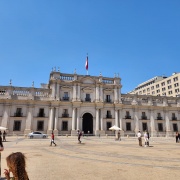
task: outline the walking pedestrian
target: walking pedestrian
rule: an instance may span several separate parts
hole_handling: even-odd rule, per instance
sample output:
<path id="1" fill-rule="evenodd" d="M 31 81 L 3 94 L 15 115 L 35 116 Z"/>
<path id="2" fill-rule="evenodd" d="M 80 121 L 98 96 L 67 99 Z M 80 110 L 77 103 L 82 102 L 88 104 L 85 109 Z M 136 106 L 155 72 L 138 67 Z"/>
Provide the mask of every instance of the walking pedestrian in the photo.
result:
<path id="1" fill-rule="evenodd" d="M 147 147 L 148 143 L 148 136 L 146 131 L 145 130 L 144 137 L 145 143 L 145 147 Z"/>
<path id="2" fill-rule="evenodd" d="M 81 131 L 78 130 L 77 132 L 78 134 L 78 140 L 80 144 L 81 142 L 81 140 L 80 139 L 82 135 Z"/>
<path id="3" fill-rule="evenodd" d="M 50 146 L 52 146 L 53 143 L 56 147 L 56 143 L 54 141 L 54 133 L 52 131 L 51 136 L 51 142 Z"/>
<path id="4" fill-rule="evenodd" d="M 142 139 L 141 135 L 142 137 L 140 130 L 137 134 L 138 140 L 139 142 L 139 146 L 142 146 Z"/>
<path id="5" fill-rule="evenodd" d="M 118 131 L 118 140 L 121 141 L 120 131 Z"/>
<path id="6" fill-rule="evenodd" d="M 149 143 L 150 137 L 149 132 L 147 131 L 148 140 L 147 144 L 149 147 Z"/>
<path id="7" fill-rule="evenodd" d="M 179 139 L 179 133 L 177 131 L 175 136 L 176 138 L 176 143 L 178 143 Z"/>
<path id="8" fill-rule="evenodd" d="M 6 131 L 4 131 L 3 134 L 3 141 L 6 141 Z"/>

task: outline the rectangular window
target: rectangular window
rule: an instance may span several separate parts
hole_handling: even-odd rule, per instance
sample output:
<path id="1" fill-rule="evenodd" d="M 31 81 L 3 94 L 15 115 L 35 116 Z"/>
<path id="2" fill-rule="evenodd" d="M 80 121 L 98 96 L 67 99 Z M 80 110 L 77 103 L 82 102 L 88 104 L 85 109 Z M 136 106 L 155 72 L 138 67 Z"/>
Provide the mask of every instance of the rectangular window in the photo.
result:
<path id="1" fill-rule="evenodd" d="M 112 127 L 112 122 L 107 122 L 106 125 L 106 130 L 109 130 L 110 127 Z"/>
<path id="2" fill-rule="evenodd" d="M 143 131 L 147 131 L 148 130 L 147 125 L 147 123 L 142 123 L 142 127 Z"/>
<path id="3" fill-rule="evenodd" d="M 152 94 L 155 94 L 155 91 L 153 91 Z"/>
<path id="4" fill-rule="evenodd" d="M 69 109 L 63 109 L 63 112 L 62 117 L 69 117 L 68 110 Z"/>
<path id="5" fill-rule="evenodd" d="M 22 117 L 23 113 L 22 115 L 22 108 L 17 108 L 16 110 L 15 117 Z"/>
<path id="6" fill-rule="evenodd" d="M 178 87 L 179 85 L 179 83 L 177 83 L 173 85 L 175 86 L 173 87 Z"/>
<path id="7" fill-rule="evenodd" d="M 171 82 L 171 80 L 169 80 L 168 79 L 167 84 L 170 84 Z"/>
<path id="8" fill-rule="evenodd" d="M 38 117 L 45 117 L 44 110 L 44 108 L 40 108 L 39 110 Z"/>
<path id="9" fill-rule="evenodd" d="M 173 87 L 170 85 L 169 84 L 168 89 L 171 89 Z"/>
<path id="10" fill-rule="evenodd" d="M 178 131 L 178 127 L 177 124 L 173 124 L 173 131 L 176 132 Z"/>
<path id="11" fill-rule="evenodd" d="M 110 95 L 106 95 L 106 102 L 111 102 Z"/>
<path id="12" fill-rule="evenodd" d="M 111 111 L 108 110 L 107 113 L 106 118 L 112 118 Z"/>
<path id="13" fill-rule="evenodd" d="M 62 124 L 62 131 L 68 131 L 68 121 L 63 121 Z"/>
<path id="14" fill-rule="evenodd" d="M 151 91 L 150 90 L 150 88 L 147 88 L 147 92 Z"/>
<path id="15" fill-rule="evenodd" d="M 176 78 L 173 78 L 174 82 L 178 81 L 178 77 L 174 77 Z"/>
<path id="16" fill-rule="evenodd" d="M 44 129 L 44 121 L 37 121 L 37 131 L 43 131 Z"/>
<path id="17" fill-rule="evenodd" d="M 158 130 L 162 132 L 163 130 L 163 124 L 162 123 L 158 123 Z"/>
<path id="18" fill-rule="evenodd" d="M 154 86 L 153 87 L 152 85 L 151 90 L 154 90 Z"/>
<path id="19" fill-rule="evenodd" d="M 161 86 L 164 86 L 165 84 L 165 82 L 163 82 L 162 81 Z"/>
<path id="20" fill-rule="evenodd" d="M 64 92 L 64 95 L 63 100 L 68 101 L 69 101 L 69 99 L 68 92 Z"/>
<path id="21" fill-rule="evenodd" d="M 169 95 L 172 94 L 172 91 L 169 91 L 168 93 Z"/>
<path id="22" fill-rule="evenodd" d="M 13 131 L 20 131 L 21 129 L 21 121 L 14 121 Z"/>
<path id="23" fill-rule="evenodd" d="M 165 91 L 166 90 L 165 86 L 163 89 L 162 87 L 162 91 Z"/>
<path id="24" fill-rule="evenodd" d="M 89 101 L 90 102 L 91 101 L 90 94 L 86 94 L 86 96 L 85 101 Z"/>
<path id="25" fill-rule="evenodd" d="M 126 131 L 131 131 L 131 123 L 127 122 L 126 125 Z"/>
<path id="26" fill-rule="evenodd" d="M 175 92 L 178 93 L 179 91 L 179 89 L 175 89 Z"/>
<path id="27" fill-rule="evenodd" d="M 159 93 L 161 91 L 159 89 L 155 92 Z"/>
<path id="28" fill-rule="evenodd" d="M 157 83 L 156 88 L 159 88 L 159 84 L 158 85 Z"/>

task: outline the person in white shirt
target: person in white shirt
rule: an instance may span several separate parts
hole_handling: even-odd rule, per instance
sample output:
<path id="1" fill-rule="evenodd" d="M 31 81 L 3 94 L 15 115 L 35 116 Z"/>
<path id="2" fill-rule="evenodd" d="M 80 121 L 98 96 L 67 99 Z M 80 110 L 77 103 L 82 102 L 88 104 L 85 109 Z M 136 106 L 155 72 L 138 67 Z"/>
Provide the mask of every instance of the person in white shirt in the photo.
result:
<path id="1" fill-rule="evenodd" d="M 145 130 L 144 137 L 145 143 L 145 147 L 147 147 L 148 143 L 148 135 L 146 131 Z"/>
<path id="2" fill-rule="evenodd" d="M 137 134 L 138 140 L 139 142 L 139 146 L 142 146 L 142 139 L 141 135 L 142 137 L 140 130 Z"/>

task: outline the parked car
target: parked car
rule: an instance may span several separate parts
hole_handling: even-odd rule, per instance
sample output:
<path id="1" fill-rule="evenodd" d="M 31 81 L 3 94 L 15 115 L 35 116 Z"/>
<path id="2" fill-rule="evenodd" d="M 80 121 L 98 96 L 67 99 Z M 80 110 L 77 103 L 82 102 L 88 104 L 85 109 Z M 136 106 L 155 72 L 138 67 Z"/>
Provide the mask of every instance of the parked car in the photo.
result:
<path id="1" fill-rule="evenodd" d="M 40 132 L 32 132 L 28 134 L 28 137 L 31 138 L 47 138 L 49 136 L 46 134 L 44 134 Z"/>

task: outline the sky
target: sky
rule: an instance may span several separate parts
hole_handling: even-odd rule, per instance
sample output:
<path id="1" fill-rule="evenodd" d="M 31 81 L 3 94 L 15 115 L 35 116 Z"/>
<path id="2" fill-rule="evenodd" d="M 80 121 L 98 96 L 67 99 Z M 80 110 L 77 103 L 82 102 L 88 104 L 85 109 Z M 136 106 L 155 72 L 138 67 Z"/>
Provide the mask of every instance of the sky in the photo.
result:
<path id="1" fill-rule="evenodd" d="M 180 64 L 180 0 L 169 0 L 25 0 L 0 0 L 0 86 L 8 86 L 11 78 L 13 86 L 27 87 L 31 87 L 34 80 L 34 87 L 40 87 L 40 83 L 48 83 L 51 70 L 56 67 L 56 69 L 60 68 L 60 72 L 69 74 L 74 73 L 75 69 L 77 74 L 82 75 L 86 75 L 85 63 L 88 52 L 89 65 L 88 74 L 92 76 L 99 76 L 101 72 L 103 77 L 114 77 L 115 73 L 119 73 L 122 85 L 121 93 L 126 93 L 132 90 L 139 84 L 156 76 L 169 76 L 174 72 L 179 72 Z"/>

